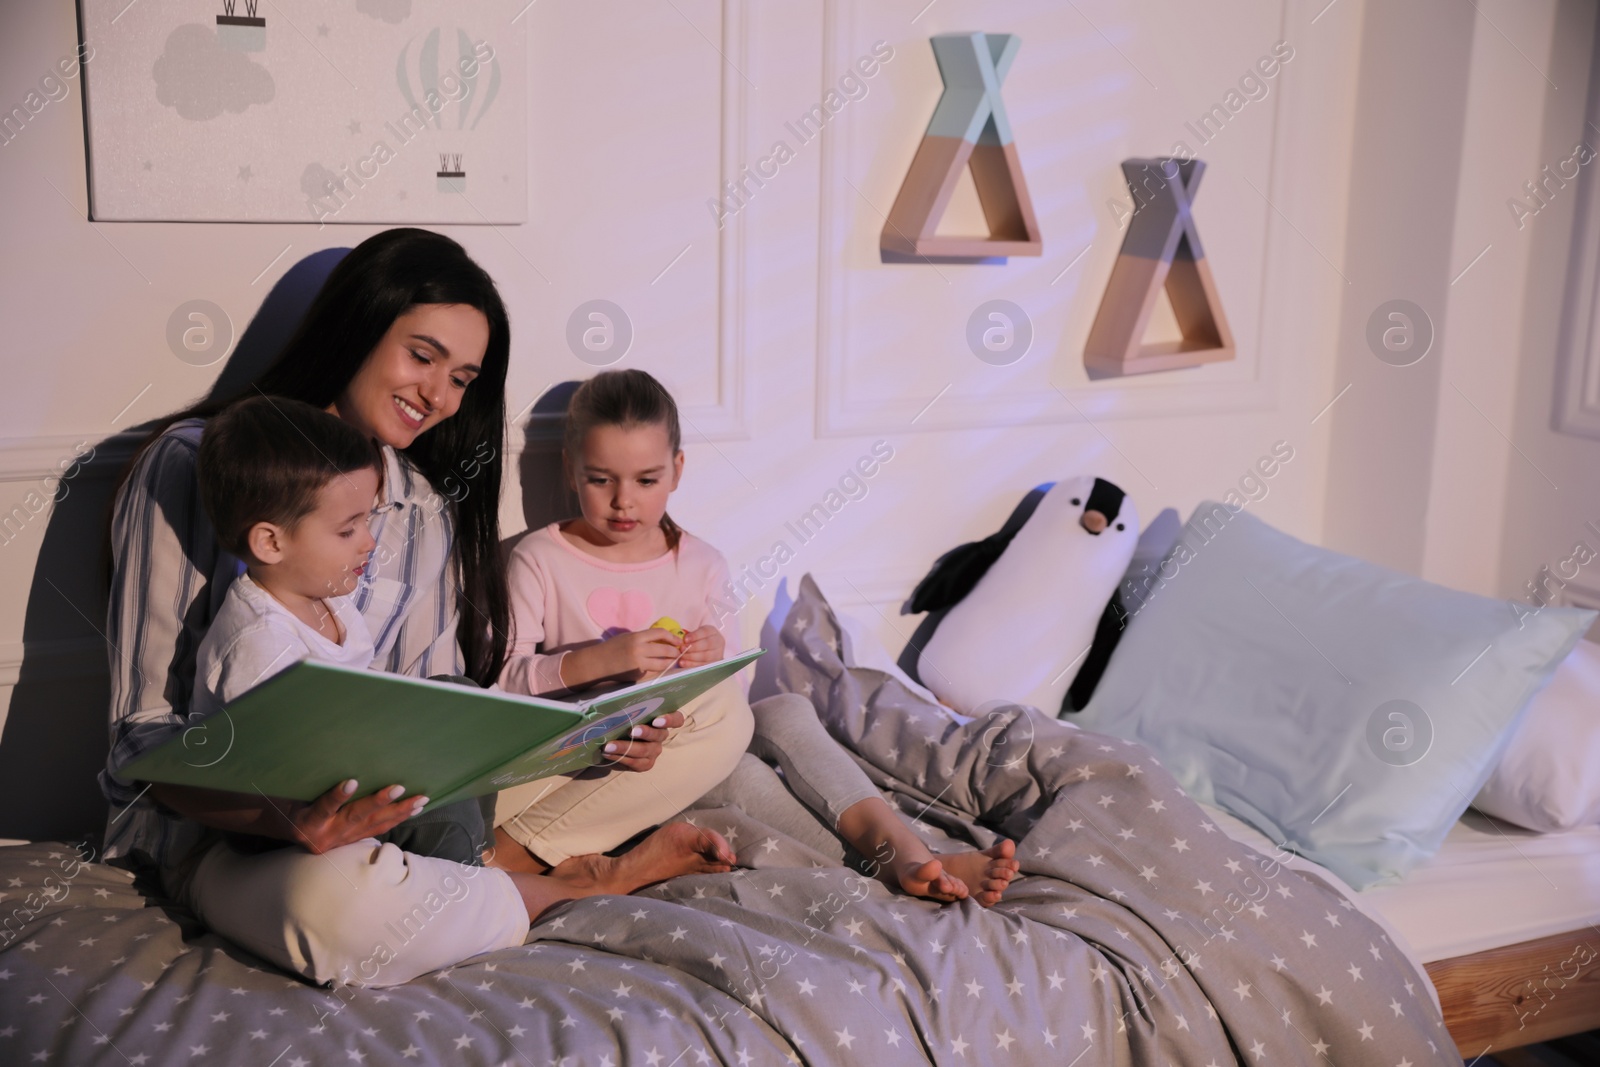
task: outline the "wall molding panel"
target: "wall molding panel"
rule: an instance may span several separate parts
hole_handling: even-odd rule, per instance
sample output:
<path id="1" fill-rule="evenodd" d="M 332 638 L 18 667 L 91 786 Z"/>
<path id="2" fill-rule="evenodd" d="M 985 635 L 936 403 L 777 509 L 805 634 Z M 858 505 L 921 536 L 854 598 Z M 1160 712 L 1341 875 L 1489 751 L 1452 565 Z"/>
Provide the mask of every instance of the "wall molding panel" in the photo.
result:
<path id="1" fill-rule="evenodd" d="M 1589 162 L 1577 177 L 1579 188 L 1565 303 L 1562 315 L 1554 405 L 1554 429 L 1572 435 L 1600 440 L 1600 163 Z M 1600 121 L 1600 61 L 1592 65 L 1587 102 L 1587 128 Z M 1596 43 L 1600 47 L 1600 24 L 1597 24 Z"/>
<path id="2" fill-rule="evenodd" d="M 746 340 L 747 305 L 745 267 L 746 211 L 731 212 L 719 227 L 717 236 L 716 343 L 716 400 L 711 403 L 682 403 L 680 409 L 686 444 L 698 441 L 741 441 L 751 439 L 747 418 L 749 407 Z M 717 139 L 719 190 L 738 180 L 747 162 L 747 120 L 750 85 L 738 71 L 748 70 L 752 19 L 747 9 L 748 0 L 721 0 L 717 63 L 720 77 L 718 135 Z M 561 439 L 563 416 L 559 413 L 536 411 L 522 417 L 520 438 L 528 442 Z M 514 437 L 511 447 L 513 456 L 521 451 L 521 442 Z"/>
<path id="3" fill-rule="evenodd" d="M 1275 363 L 1302 346 L 1284 309 L 1300 297 L 1289 261 L 1313 254 L 1282 213 L 1314 163 L 1294 154 L 1293 122 L 1301 107 L 1292 64 L 1273 83 L 1270 114 L 1252 117 L 1272 124 L 1266 174 L 1245 173 L 1213 163 L 1211 195 L 1196 208 L 1200 232 L 1219 225 L 1215 185 L 1250 182 L 1264 235 L 1256 257 L 1257 315 L 1236 325 L 1240 350 L 1236 365 L 1216 368 L 1222 373 L 1168 372 L 1143 381 L 1093 383 L 1083 380 L 1081 345 L 1072 339 L 1087 332 L 1123 231 L 1103 228 L 1089 247 L 1104 254 L 1088 256 L 1075 268 L 1093 298 L 1075 308 L 1066 336 L 1036 332 L 1028 359 L 1049 361 L 1046 382 L 1015 376 L 1012 388 L 980 391 L 955 381 L 942 393 L 937 382 L 907 376 L 903 392 L 871 396 L 852 372 L 885 350 L 864 339 L 859 324 L 852 321 L 852 272 L 861 273 L 861 248 L 875 247 L 882 212 L 895 192 L 857 178 L 866 168 L 852 168 L 850 129 L 825 128 L 822 135 L 817 309 L 817 436 L 849 436 L 891 429 L 913 432 L 1069 424 L 1266 410 L 1276 405 Z M 870 7 L 857 0 L 825 0 L 823 85 L 834 84 L 872 34 L 855 30 Z M 978 304 L 991 289 L 996 296 L 1018 262 L 964 266 L 913 264 L 878 267 L 873 256 L 872 269 L 941 272 L 958 299 Z M 1050 193 L 1036 155 L 1025 159 L 1040 207 L 1047 277 L 1066 264 L 1084 243 L 1044 220 Z M 909 63 L 903 49 L 928 48 L 925 36 L 896 42 L 899 64 Z M 1116 151 L 1109 149 L 1102 169 L 1121 187 Z M 873 139 L 874 151 L 896 154 L 893 137 Z M 1019 144 L 1046 145 L 1049 137 L 1018 133 Z M 1012 99 L 1013 123 L 1023 124 L 1024 100 Z M 1279 8 L 1279 33 L 1289 22 L 1287 2 Z M 995 32 L 1015 29 L 1003 19 L 984 28 Z M 1140 143 L 1141 150 L 1166 152 L 1171 145 Z M 1018 65 L 1030 62 L 1027 32 Z M 884 170 L 896 180 L 904 160 Z M 1212 162 L 1204 147 L 1198 157 Z"/>
<path id="4" fill-rule="evenodd" d="M 58 477 L 76 465 L 80 466 L 80 473 L 93 477 L 114 477 L 131 458 L 144 433 L 135 431 L 121 431 L 109 435 L 99 432 L 70 435 L 50 434 L 27 437 L 0 438 L 0 483 L 43 482 L 49 478 Z M 74 458 L 81 454 L 87 461 L 77 465 Z"/>

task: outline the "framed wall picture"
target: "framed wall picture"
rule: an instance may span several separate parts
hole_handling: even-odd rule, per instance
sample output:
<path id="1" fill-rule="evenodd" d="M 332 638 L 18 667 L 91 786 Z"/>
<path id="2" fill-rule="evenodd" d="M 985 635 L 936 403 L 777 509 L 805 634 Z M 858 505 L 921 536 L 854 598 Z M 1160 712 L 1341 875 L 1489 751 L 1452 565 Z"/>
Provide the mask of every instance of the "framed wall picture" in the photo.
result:
<path id="1" fill-rule="evenodd" d="M 1590 130 L 1600 119 L 1600 62 L 1591 67 L 1586 122 L 1566 154 L 1545 171 L 1537 183 L 1530 180 L 1518 196 L 1507 201 L 1519 232 L 1567 183 L 1577 181 L 1577 202 L 1560 334 L 1552 423 L 1555 431 L 1600 440 L 1600 168 Z M 1596 26 L 1595 46 L 1600 48 L 1600 23 Z"/>
<path id="2" fill-rule="evenodd" d="M 363 0 L 336 6 L 309 0 L 205 0 L 189 3 L 81 0 L 84 46 L 93 59 L 84 65 L 91 218 L 101 221 L 231 221 L 349 223 L 519 223 L 527 221 L 525 24 L 513 5 L 487 0 Z"/>

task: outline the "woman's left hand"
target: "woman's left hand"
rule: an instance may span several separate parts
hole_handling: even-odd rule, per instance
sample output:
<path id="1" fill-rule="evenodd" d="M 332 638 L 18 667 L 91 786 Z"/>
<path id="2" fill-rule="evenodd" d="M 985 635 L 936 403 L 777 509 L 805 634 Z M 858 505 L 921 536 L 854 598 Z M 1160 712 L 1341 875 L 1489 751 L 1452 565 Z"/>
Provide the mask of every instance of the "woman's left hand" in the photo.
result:
<path id="1" fill-rule="evenodd" d="M 672 731 L 683 726 L 685 720 L 682 712 L 673 712 L 656 718 L 649 724 L 641 724 L 632 728 L 629 734 L 619 738 L 603 747 L 597 765 L 635 771 L 647 771 L 653 767 Z"/>
<path id="2" fill-rule="evenodd" d="M 683 667 L 694 667 L 716 662 L 724 658 L 725 648 L 725 641 L 720 631 L 713 626 L 705 625 L 690 632 L 684 637 L 679 665 Z"/>

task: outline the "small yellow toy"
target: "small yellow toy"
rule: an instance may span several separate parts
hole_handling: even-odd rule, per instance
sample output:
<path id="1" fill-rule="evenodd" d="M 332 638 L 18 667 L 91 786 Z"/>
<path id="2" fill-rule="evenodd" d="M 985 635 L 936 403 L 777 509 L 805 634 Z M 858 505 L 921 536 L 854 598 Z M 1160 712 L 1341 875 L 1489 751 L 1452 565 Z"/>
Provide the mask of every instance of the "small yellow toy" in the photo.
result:
<path id="1" fill-rule="evenodd" d="M 681 640 L 686 636 L 686 631 L 679 623 L 670 617 L 664 616 L 651 623 L 650 628 L 657 628 L 665 630 L 671 633 Z"/>

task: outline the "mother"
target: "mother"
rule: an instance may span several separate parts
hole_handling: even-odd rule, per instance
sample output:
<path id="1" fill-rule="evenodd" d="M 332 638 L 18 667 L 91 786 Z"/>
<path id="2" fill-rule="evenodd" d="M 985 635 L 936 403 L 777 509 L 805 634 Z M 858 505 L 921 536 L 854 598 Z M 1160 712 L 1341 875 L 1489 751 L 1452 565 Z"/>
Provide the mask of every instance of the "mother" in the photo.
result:
<path id="1" fill-rule="evenodd" d="M 558 901 L 599 893 L 623 893 L 676 874 L 727 869 L 733 853 L 716 834 L 680 824 L 664 827 L 621 858 L 575 857 L 544 875 L 478 867 L 407 853 L 372 839 L 408 817 L 412 802 L 394 785 L 358 798 L 358 783 L 345 781 L 314 802 L 127 781 L 117 771 L 135 756 L 187 727 L 196 649 L 241 564 L 220 548 L 198 499 L 195 458 L 205 419 L 225 405 L 211 400 L 165 418 L 140 448 L 116 494 L 111 527 L 113 573 L 108 624 L 112 671 L 111 750 L 99 783 L 113 807 L 104 855 L 129 867 L 154 867 L 168 896 L 192 909 L 212 930 L 286 969 L 320 982 L 394 985 L 482 952 L 524 943 L 530 921 Z M 498 526 L 510 324 L 492 279 L 453 240 L 427 231 L 397 228 L 370 237 L 337 264 L 278 360 L 246 391 L 298 399 L 325 408 L 383 444 L 386 475 L 374 518 L 377 549 L 354 596 L 378 647 L 375 668 L 420 677 L 463 674 L 485 686 L 496 679 L 505 658 L 509 617 Z M 629 743 L 617 762 L 632 771 L 652 768 L 681 716 Z"/>

